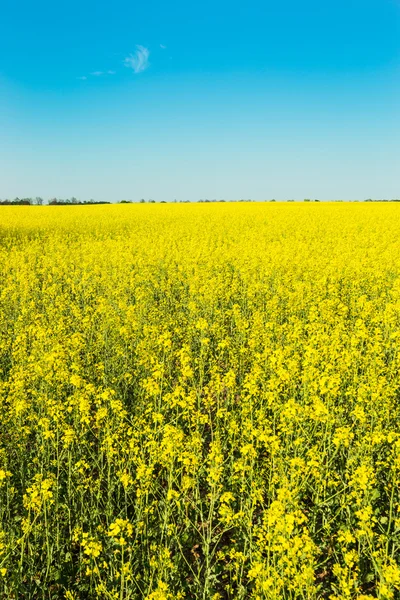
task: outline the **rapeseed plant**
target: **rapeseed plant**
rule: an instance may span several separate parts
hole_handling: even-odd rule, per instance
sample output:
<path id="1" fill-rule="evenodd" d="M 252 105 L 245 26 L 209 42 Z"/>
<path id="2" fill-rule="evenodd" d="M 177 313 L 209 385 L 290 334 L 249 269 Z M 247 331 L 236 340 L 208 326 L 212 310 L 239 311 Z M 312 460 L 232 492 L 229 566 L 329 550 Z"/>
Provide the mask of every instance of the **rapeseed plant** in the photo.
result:
<path id="1" fill-rule="evenodd" d="M 72 207 L 1 207 L 0 282 L 0 597 L 9 599 L 128 600 L 232 599 L 237 600 L 396 600 L 400 595 L 400 237 L 400 213 L 397 205 L 351 204 L 253 204 Z"/>

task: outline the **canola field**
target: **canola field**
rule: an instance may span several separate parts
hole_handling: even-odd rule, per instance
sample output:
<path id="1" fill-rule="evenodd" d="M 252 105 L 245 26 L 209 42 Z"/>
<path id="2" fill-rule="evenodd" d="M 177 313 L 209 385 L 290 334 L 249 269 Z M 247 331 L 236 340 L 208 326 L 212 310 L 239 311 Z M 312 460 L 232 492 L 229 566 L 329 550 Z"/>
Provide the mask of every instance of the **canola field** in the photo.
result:
<path id="1" fill-rule="evenodd" d="M 385 204 L 287 204 L 247 203 L 243 204 L 143 205 L 89 207 L 2 207 L 0 221 L 0 599 L 127 600 L 323 600 L 399 599 L 400 591 L 400 206 Z"/>

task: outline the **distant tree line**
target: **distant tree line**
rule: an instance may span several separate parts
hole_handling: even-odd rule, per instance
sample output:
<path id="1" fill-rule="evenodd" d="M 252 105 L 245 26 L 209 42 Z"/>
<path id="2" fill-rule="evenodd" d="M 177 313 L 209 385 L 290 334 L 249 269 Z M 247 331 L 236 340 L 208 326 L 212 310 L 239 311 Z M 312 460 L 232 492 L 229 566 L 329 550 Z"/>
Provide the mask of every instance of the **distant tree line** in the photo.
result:
<path id="1" fill-rule="evenodd" d="M 30 205 L 34 203 L 31 198 L 16 198 L 12 200 L 8 199 L 0 200 L 0 205 Z"/>
<path id="2" fill-rule="evenodd" d="M 93 199 L 87 200 L 79 200 L 75 197 L 64 199 L 54 197 L 48 200 L 47 204 L 52 206 L 57 205 L 94 205 L 113 204 L 108 201 L 97 201 Z M 0 205 L 42 205 L 46 203 L 42 197 L 34 197 L 21 198 L 17 197 L 14 199 L 8 199 L 0 200 Z M 219 199 L 199 199 L 197 203 L 210 203 L 233 202 L 254 202 L 254 200 L 248 199 L 231 200 Z M 400 199 L 369 199 L 364 200 L 364 202 L 400 202 Z M 119 201 L 119 204 L 131 204 L 138 203 L 132 200 L 126 200 L 124 199 Z M 146 200 L 142 198 L 138 202 L 141 203 L 157 203 L 157 201 L 153 199 Z M 302 202 L 321 202 L 317 199 L 311 199 L 305 198 Z M 190 203 L 190 200 L 176 200 L 175 198 L 174 203 Z M 291 202 L 295 202 L 295 199 L 288 199 L 282 201 Z M 267 202 L 276 202 L 275 198 L 268 200 L 264 200 Z M 343 200 L 335 200 L 335 202 L 343 202 Z M 163 200 L 158 203 L 167 203 Z M 358 202 L 356 200 L 351 202 Z"/>
<path id="3" fill-rule="evenodd" d="M 81 201 L 74 197 L 70 198 L 64 199 L 53 198 L 48 201 L 48 205 L 84 205 L 111 204 L 110 202 L 104 201 L 96 201 L 92 199 L 88 200 Z M 43 205 L 44 201 L 42 197 L 35 197 L 21 198 L 17 197 L 14 199 L 8 199 L 0 200 L 0 205 Z"/>
<path id="4" fill-rule="evenodd" d="M 74 197 L 70 198 L 72 199 L 61 199 L 53 198 L 47 203 L 50 205 L 86 205 L 111 204 L 111 202 L 105 201 L 96 201 L 92 199 L 88 200 L 81 201 Z"/>

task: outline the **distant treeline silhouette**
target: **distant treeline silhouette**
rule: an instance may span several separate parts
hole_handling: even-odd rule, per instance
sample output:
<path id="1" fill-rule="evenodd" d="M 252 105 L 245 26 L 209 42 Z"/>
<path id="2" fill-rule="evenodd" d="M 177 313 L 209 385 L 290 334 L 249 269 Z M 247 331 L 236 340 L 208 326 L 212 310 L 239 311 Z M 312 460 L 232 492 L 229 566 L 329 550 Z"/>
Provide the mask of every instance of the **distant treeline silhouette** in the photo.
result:
<path id="1" fill-rule="evenodd" d="M 75 197 L 64 199 L 52 198 L 48 200 L 47 204 L 51 206 L 80 205 L 95 205 L 112 204 L 110 201 L 97 201 L 93 199 L 80 201 Z M 13 206 L 18 205 L 41 205 L 45 204 L 44 198 L 36 197 L 18 198 L 0 200 L 0 205 L 9 205 Z M 238 202 L 255 202 L 254 200 L 248 199 L 231 200 L 217 199 L 199 199 L 198 203 Z M 117 203 L 121 204 L 152 203 L 168 203 L 163 200 L 159 202 L 153 199 L 145 200 L 143 198 L 137 202 L 130 200 L 121 200 Z M 400 199 L 369 199 L 364 199 L 364 202 L 400 202 Z M 191 200 L 178 200 L 174 199 L 173 203 L 191 203 Z M 306 198 L 302 202 L 321 202 L 317 199 L 310 199 Z M 288 199 L 286 200 L 282 200 L 279 202 L 297 202 L 293 199 Z M 275 198 L 269 200 L 265 200 L 265 202 L 276 202 Z M 336 200 L 333 202 L 347 202 L 342 200 Z M 360 201 L 354 200 L 348 202 L 358 202 Z"/>
<path id="2" fill-rule="evenodd" d="M 111 202 L 105 201 L 96 201 L 92 199 L 90 200 L 80 201 L 75 198 L 67 199 L 63 200 L 63 199 L 52 198 L 54 199 L 49 200 L 48 204 L 51 205 L 90 205 L 107 204 L 111 204 Z"/>
<path id="3" fill-rule="evenodd" d="M 92 199 L 88 200 L 81 201 L 74 197 L 70 199 L 63 199 L 53 198 L 48 201 L 48 205 L 88 205 L 107 204 L 111 204 L 111 202 L 105 201 L 96 201 Z M 18 198 L 18 197 L 12 200 L 10 199 L 0 200 L 0 205 L 44 205 L 44 199 L 40 197 L 31 198 L 33 197 L 23 198 Z"/>
<path id="4" fill-rule="evenodd" d="M 0 200 L 0 205 L 30 205 L 32 204 L 31 199 L 27 198 L 28 199 L 22 199 L 16 198 L 18 199 L 11 200 L 7 199 L 3 200 Z"/>

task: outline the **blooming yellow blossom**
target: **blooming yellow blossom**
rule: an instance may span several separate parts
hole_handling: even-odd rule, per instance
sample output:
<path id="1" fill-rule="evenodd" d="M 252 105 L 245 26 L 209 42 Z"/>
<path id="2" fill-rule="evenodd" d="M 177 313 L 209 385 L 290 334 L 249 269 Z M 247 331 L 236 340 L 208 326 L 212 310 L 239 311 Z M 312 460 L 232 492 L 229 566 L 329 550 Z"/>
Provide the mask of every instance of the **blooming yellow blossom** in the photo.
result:
<path id="1" fill-rule="evenodd" d="M 388 600 L 399 598 L 400 464 L 400 205 L 396 203 L 238 203 L 156 205 L 0 207 L 0 598 L 64 596 L 66 600 L 141 598 L 164 600 L 236 598 L 250 600 L 362 600 L 374 596 Z"/>

